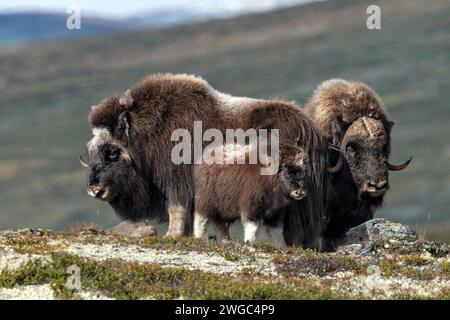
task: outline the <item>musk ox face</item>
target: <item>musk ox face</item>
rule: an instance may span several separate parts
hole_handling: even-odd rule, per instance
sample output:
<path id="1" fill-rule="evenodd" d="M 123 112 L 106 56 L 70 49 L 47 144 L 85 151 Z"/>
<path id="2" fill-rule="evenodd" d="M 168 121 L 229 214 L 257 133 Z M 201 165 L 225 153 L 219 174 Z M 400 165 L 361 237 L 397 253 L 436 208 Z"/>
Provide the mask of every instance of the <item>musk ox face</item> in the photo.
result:
<path id="1" fill-rule="evenodd" d="M 137 142 L 133 143 L 130 137 L 130 115 L 126 110 L 118 118 L 113 127 L 97 127 L 93 129 L 93 137 L 87 144 L 87 155 L 84 161 L 80 156 L 80 163 L 87 168 L 87 194 L 97 199 L 108 202 L 122 219 L 136 221 L 158 217 L 165 219 L 165 197 L 152 181 L 152 176 L 143 169 L 143 156 Z"/>
<path id="2" fill-rule="evenodd" d="M 309 159 L 308 154 L 304 152 L 302 148 L 298 148 L 298 149 L 295 155 L 290 155 L 284 158 L 281 164 L 280 168 L 279 177 L 281 184 L 282 190 L 286 197 L 295 200 L 302 200 L 307 194 L 306 187 L 307 169 L 309 165 Z"/>
<path id="3" fill-rule="evenodd" d="M 387 161 L 390 152 L 389 145 L 389 133 L 381 121 L 372 118 L 362 117 L 354 122 L 347 130 L 342 141 L 341 149 L 344 153 L 349 165 L 354 180 L 362 197 L 376 198 L 380 198 L 385 194 L 389 187 Z"/>
<path id="4" fill-rule="evenodd" d="M 383 123 L 382 121 L 367 117 L 362 117 L 355 121 L 345 130 L 340 147 L 346 158 L 348 163 L 354 180 L 359 190 L 360 196 L 372 199 L 374 202 L 381 201 L 383 196 L 389 188 L 389 170 L 396 171 L 404 169 L 409 163 L 411 159 L 401 165 L 397 166 L 389 164 L 388 160 L 390 153 L 390 131 L 393 125 L 393 122 Z M 334 127 L 335 137 L 340 135 Z"/>
<path id="5" fill-rule="evenodd" d="M 350 168 L 354 180 L 362 196 L 366 197 L 377 198 L 383 196 L 389 187 L 389 177 L 386 162 L 388 156 L 386 138 L 382 137 L 371 139 L 362 139 L 358 136 L 350 136 L 346 142 L 341 147 L 344 153 Z"/>
<path id="6" fill-rule="evenodd" d="M 113 138 L 107 129 L 93 129 L 94 137 L 87 143 L 87 160 L 84 162 L 88 169 L 87 174 L 87 194 L 102 201 L 112 202 L 120 194 L 126 193 L 128 186 L 133 184 L 132 180 L 137 178 L 133 166 L 133 161 L 128 150 L 118 141 Z"/>

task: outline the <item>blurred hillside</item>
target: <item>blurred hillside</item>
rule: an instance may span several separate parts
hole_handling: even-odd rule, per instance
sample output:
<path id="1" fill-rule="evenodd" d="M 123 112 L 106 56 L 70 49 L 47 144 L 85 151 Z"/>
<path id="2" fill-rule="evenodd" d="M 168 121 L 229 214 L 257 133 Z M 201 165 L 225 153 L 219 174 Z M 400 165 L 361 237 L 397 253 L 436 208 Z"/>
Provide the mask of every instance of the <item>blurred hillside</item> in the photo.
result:
<path id="1" fill-rule="evenodd" d="M 0 46 L 11 46 L 19 44 L 35 43 L 62 39 L 79 38 L 116 32 L 130 29 L 136 26 L 129 21 L 123 20 L 109 20 L 100 18 L 86 17 L 82 16 L 82 25 L 81 29 L 71 30 L 64 28 L 68 14 L 41 12 L 12 12 L 10 13 L 0 13 Z"/>
<path id="2" fill-rule="evenodd" d="M 406 171 L 391 174 L 391 187 L 384 209 L 377 215 L 432 230 L 444 234 L 450 227 L 450 124 L 450 80 L 450 1 L 426 2 L 418 0 L 376 1 L 356 1 L 347 0 L 315 3 L 268 13 L 153 31 L 136 31 L 115 35 L 30 46 L 23 48 L 2 48 L 0 54 L 0 229 L 29 226 L 61 229 L 74 222 L 94 222 L 109 226 L 117 221 L 108 205 L 89 199 L 84 190 L 84 172 L 79 166 L 77 158 L 90 138 L 87 116 L 91 106 L 107 96 L 122 92 L 148 74 L 156 72 L 182 72 L 200 74 L 219 90 L 236 95 L 259 97 L 279 97 L 304 102 L 318 84 L 325 79 L 339 77 L 364 81 L 375 88 L 384 101 L 391 117 L 394 121 L 392 162 L 401 162 L 413 154 L 415 159 Z M 382 12 L 382 29 L 374 31 L 366 29 L 366 9 L 369 4 L 380 4 Z"/>
<path id="3" fill-rule="evenodd" d="M 64 27 L 69 15 L 66 8 L 73 4 L 69 1 L 59 1 L 55 2 L 41 1 L 29 7 L 22 7 L 24 0 L 19 0 L 12 3 L 0 3 L 0 47 L 20 45 L 66 39 L 90 37 L 96 35 L 101 35 L 140 29 L 154 29 L 209 20 L 229 18 L 245 14 L 260 12 L 266 12 L 278 8 L 287 7 L 303 3 L 313 2 L 318 0 L 260 0 L 256 2 L 252 0 L 222 0 L 218 1 L 206 0 L 179 0 L 132 3 L 126 6 L 118 5 L 119 1 L 109 1 L 107 8 L 101 2 L 79 3 L 82 20 L 82 29 L 70 30 Z"/>

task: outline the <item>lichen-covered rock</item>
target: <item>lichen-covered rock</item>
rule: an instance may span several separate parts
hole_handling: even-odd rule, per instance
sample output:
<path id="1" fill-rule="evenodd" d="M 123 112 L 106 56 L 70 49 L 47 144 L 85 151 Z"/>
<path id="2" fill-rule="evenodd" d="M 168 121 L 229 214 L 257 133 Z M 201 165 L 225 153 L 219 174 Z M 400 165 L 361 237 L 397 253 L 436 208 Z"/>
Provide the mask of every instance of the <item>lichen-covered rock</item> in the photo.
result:
<path id="1" fill-rule="evenodd" d="M 23 265 L 31 261 L 40 260 L 43 264 L 50 262 L 50 257 L 41 255 L 26 253 L 20 253 L 12 248 L 8 247 L 2 248 L 0 246 L 0 270 L 13 271 L 19 269 Z"/>
<path id="2" fill-rule="evenodd" d="M 398 223 L 391 222 L 384 219 L 378 218 L 366 222 L 349 230 L 346 235 L 344 244 L 356 244 L 368 241 L 392 240 L 403 241 L 412 241 L 417 240 L 417 236 L 415 232 L 411 230 L 408 226 Z"/>
<path id="3" fill-rule="evenodd" d="M 421 245 L 425 243 L 418 242 L 417 234 L 407 226 L 402 224 L 389 221 L 384 219 L 378 218 L 366 222 L 349 230 L 337 250 L 340 254 L 348 254 L 361 256 L 364 255 L 393 251 L 408 251 L 411 253 L 418 252 L 420 249 L 416 246 L 418 243 Z"/>
<path id="4" fill-rule="evenodd" d="M 132 222 L 124 221 L 113 227 L 106 230 L 107 232 L 118 235 L 123 236 L 133 237 L 137 237 L 156 236 L 157 232 L 155 228 L 147 222 L 143 221 L 134 223 Z"/>

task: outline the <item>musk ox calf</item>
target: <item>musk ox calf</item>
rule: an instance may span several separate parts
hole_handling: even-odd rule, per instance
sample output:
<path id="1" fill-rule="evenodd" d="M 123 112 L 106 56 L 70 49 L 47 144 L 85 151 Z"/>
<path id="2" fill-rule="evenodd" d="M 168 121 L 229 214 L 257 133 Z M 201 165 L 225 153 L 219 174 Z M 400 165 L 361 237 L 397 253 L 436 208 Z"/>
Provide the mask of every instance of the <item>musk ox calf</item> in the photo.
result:
<path id="1" fill-rule="evenodd" d="M 389 187 L 389 176 L 388 171 L 398 171 L 407 167 L 411 159 L 400 165 L 393 165 L 388 162 L 391 150 L 391 130 L 394 124 L 387 116 L 380 98 L 373 90 L 363 83 L 343 80 L 336 79 L 323 82 L 316 90 L 304 107 L 305 111 L 329 142 L 339 147 L 347 160 L 340 178 L 333 177 L 334 193 L 330 198 L 327 207 L 329 220 L 325 232 L 325 237 L 332 241 L 342 236 L 348 229 L 372 218 L 376 209 L 382 204 L 384 196 Z M 345 177 L 341 176 L 346 172 L 351 176 Z"/>
<path id="2" fill-rule="evenodd" d="M 93 137 L 87 144 L 87 156 L 81 163 L 88 168 L 87 175 L 88 194 L 98 199 L 109 202 L 121 219 L 135 221 L 157 218 L 162 220 L 169 219 L 168 237 L 189 234 L 192 230 L 195 192 L 192 163 L 174 163 L 171 158 L 172 151 L 177 142 L 172 140 L 172 135 L 175 130 L 182 128 L 190 134 L 194 134 L 194 122 L 201 121 L 202 133 L 209 129 L 216 129 L 225 136 L 226 129 L 258 129 L 279 130 L 279 140 L 286 143 L 297 144 L 304 149 L 310 160 L 308 168 L 308 196 L 301 206 L 294 210 L 296 215 L 286 215 L 284 223 L 291 225 L 295 233 L 304 216 L 315 226 L 320 223 L 324 210 L 325 199 L 322 192 L 328 184 L 328 176 L 329 156 L 328 143 L 311 121 L 296 104 L 290 102 L 233 97 L 217 91 L 201 78 L 186 75 L 159 74 L 148 77 L 122 95 L 108 98 L 91 109 L 89 120 L 93 130 Z M 205 147 L 208 143 L 204 141 L 201 146 Z M 194 144 L 191 153 L 195 153 Z"/>
<path id="3" fill-rule="evenodd" d="M 307 194 L 305 182 L 307 168 L 309 164 L 309 157 L 302 148 L 290 145 L 281 145 L 280 150 L 280 158 L 278 162 L 278 173 L 270 175 L 262 175 L 260 170 L 263 165 L 259 162 L 252 164 L 210 164 L 196 165 L 194 173 L 196 196 L 194 222 L 194 235 L 198 238 L 205 238 L 207 223 L 212 222 L 216 228 L 219 240 L 229 239 L 229 224 L 240 218 L 244 228 L 244 240 L 248 242 L 255 241 L 259 225 L 262 223 L 267 226 L 268 235 L 271 241 L 278 245 L 284 245 L 283 228 L 270 228 L 274 226 L 281 226 L 284 218 L 279 215 L 279 209 L 293 202 L 302 200 Z M 231 157 L 237 152 L 247 152 L 243 150 L 231 150 L 226 145 L 224 152 L 226 157 Z"/>

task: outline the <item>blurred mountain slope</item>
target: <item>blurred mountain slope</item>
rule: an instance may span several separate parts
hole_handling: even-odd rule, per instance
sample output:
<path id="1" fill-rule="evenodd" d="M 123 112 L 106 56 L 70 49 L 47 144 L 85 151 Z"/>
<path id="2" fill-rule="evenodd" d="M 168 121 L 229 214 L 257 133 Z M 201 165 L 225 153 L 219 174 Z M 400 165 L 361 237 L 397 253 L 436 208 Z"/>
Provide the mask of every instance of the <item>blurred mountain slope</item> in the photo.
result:
<path id="1" fill-rule="evenodd" d="M 54 4 L 46 7 L 46 1 L 26 9 L 3 4 L 0 5 L 0 47 L 20 45 L 66 39 L 91 37 L 95 35 L 110 34 L 128 30 L 145 29 L 153 29 L 216 19 L 227 18 L 251 13 L 269 11 L 275 8 L 289 7 L 298 4 L 313 2 L 318 0 L 261 0 L 257 2 L 250 0 L 237 1 L 233 0 L 222 0 L 218 2 L 209 0 L 177 0 L 148 3 L 133 3 L 129 5 L 117 7 L 117 3 L 113 3 L 107 8 L 95 3 L 81 6 L 81 29 L 69 30 L 65 27 L 67 18 L 71 15 L 63 10 L 64 2 L 59 3 L 56 8 Z"/>
<path id="2" fill-rule="evenodd" d="M 37 43 L 44 41 L 50 41 L 60 39 L 82 38 L 97 35 L 112 33 L 133 28 L 134 24 L 126 20 L 109 20 L 101 18 L 88 17 L 82 16 L 81 23 L 81 29 L 74 30 L 70 30 L 65 27 L 68 14 L 41 12 L 12 12 L 8 13 L 0 13 L 0 46 L 13 46 L 18 44 Z"/>

